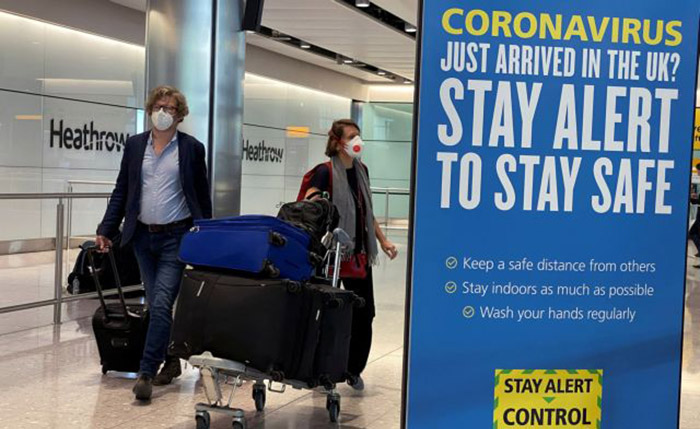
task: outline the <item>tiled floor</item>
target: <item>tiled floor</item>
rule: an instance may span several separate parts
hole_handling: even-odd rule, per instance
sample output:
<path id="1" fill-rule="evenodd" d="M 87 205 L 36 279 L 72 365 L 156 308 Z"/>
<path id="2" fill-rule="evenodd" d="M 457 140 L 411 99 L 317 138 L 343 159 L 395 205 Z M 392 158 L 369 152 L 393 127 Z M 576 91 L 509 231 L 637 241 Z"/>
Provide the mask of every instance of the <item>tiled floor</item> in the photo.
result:
<path id="1" fill-rule="evenodd" d="M 189 367 L 175 384 L 155 390 L 152 403 L 146 407 L 135 403 L 130 391 L 134 380 L 123 374 L 101 375 L 89 317 L 96 305 L 94 299 L 65 305 L 66 318 L 78 320 L 66 322 L 57 329 L 50 326 L 31 329 L 27 327 L 50 324 L 52 315 L 50 308 L 0 316 L 0 333 L 21 330 L 0 336 L 0 428 L 194 428 L 194 403 L 204 400 L 198 372 Z M 405 236 L 394 236 L 401 249 L 401 259 L 390 263 L 383 260 L 375 275 L 375 286 L 378 312 L 373 351 L 365 376 L 368 388 L 359 394 L 346 386 L 341 386 L 342 402 L 341 426 L 349 428 L 372 428 L 383 429 L 399 427 L 404 309 Z M 283 394 L 269 394 L 265 413 L 255 413 L 249 385 L 236 393 L 233 402 L 246 410 L 249 428 L 312 428 L 331 427 L 325 408 L 325 396 L 316 392 L 290 390 Z M 700 270 L 689 268 L 681 429 L 700 429 Z M 52 298 L 52 254 L 26 256 L 0 257 L 0 306 L 31 300 Z M 212 428 L 231 428 L 229 417 L 213 415 Z"/>

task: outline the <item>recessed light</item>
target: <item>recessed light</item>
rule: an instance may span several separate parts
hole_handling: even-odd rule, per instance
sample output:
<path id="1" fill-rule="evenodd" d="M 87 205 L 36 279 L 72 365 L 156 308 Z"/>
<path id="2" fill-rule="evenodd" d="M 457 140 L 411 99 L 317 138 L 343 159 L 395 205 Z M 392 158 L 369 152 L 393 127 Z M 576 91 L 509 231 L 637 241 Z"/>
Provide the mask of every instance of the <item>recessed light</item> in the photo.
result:
<path id="1" fill-rule="evenodd" d="M 365 8 L 370 6 L 370 0 L 355 0 L 355 4 L 357 8 L 358 7 Z"/>
<path id="2" fill-rule="evenodd" d="M 379 71 L 378 74 L 380 76 L 385 76 L 386 74 L 386 72 L 384 71 Z"/>
<path id="3" fill-rule="evenodd" d="M 351 64 L 355 61 L 353 60 L 348 58 L 344 58 L 346 59 L 343 59 L 343 63 L 347 64 Z"/>
<path id="4" fill-rule="evenodd" d="M 300 48 L 303 49 L 310 49 L 311 45 L 307 43 L 303 42 L 300 43 Z"/>
<path id="5" fill-rule="evenodd" d="M 413 25 L 408 23 L 405 23 L 404 28 L 405 32 L 412 33 L 416 32 L 417 30 L 416 26 Z"/>

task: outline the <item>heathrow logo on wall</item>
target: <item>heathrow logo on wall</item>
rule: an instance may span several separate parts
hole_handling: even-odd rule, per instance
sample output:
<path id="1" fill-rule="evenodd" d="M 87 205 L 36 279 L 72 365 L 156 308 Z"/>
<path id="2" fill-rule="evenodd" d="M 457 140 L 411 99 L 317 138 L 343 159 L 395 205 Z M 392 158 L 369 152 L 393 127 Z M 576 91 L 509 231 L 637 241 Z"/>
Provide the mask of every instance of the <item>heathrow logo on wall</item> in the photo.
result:
<path id="1" fill-rule="evenodd" d="M 64 126 L 64 120 L 56 121 L 52 118 L 50 121 L 50 132 L 49 147 L 53 148 L 92 151 L 121 152 L 130 134 L 122 132 L 122 133 L 96 129 L 92 120 L 89 124 L 84 124 L 80 127 Z"/>
<path id="2" fill-rule="evenodd" d="M 273 147 L 266 144 L 265 139 L 255 144 L 251 144 L 247 138 L 243 145 L 243 159 L 247 161 L 275 163 L 282 163 L 284 155 L 285 148 Z"/>

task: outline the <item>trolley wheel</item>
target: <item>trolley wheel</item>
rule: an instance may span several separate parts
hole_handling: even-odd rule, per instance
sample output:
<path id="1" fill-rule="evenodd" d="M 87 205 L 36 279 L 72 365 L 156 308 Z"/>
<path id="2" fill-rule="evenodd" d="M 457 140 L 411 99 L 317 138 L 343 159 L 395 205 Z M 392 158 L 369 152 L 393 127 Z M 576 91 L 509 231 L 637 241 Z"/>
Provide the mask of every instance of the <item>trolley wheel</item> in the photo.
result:
<path id="1" fill-rule="evenodd" d="M 108 369 L 104 364 L 101 368 L 101 371 L 103 375 L 106 375 L 108 371 Z"/>
<path id="2" fill-rule="evenodd" d="M 206 411 L 197 412 L 197 413 L 195 417 L 196 421 L 196 429 L 209 429 L 210 427 L 210 416 L 208 412 Z"/>
<path id="3" fill-rule="evenodd" d="M 255 402 L 255 407 L 258 412 L 262 412 L 264 410 L 266 401 L 266 387 L 264 386 L 255 385 L 253 389 L 253 398 Z"/>
<path id="4" fill-rule="evenodd" d="M 233 429 L 246 429 L 246 425 L 245 420 L 234 420 L 232 424 Z"/>
<path id="5" fill-rule="evenodd" d="M 333 423 L 337 423 L 339 418 L 340 410 L 340 398 L 334 398 L 328 395 L 326 407 L 328 411 L 330 420 Z"/>

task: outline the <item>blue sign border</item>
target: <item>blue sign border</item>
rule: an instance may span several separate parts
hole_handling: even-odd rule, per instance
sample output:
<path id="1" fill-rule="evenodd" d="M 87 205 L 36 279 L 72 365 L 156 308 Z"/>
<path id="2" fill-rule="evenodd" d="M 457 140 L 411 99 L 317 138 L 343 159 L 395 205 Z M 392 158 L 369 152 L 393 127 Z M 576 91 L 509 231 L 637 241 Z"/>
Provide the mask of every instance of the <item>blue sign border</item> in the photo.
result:
<path id="1" fill-rule="evenodd" d="M 413 118 L 410 188 L 408 230 L 406 284 L 404 332 L 404 348 L 402 378 L 401 413 L 401 428 L 406 428 L 408 424 L 409 399 L 409 380 L 411 341 L 411 333 L 413 302 L 413 274 L 416 212 L 417 162 L 419 140 L 421 79 L 422 69 L 422 50 L 424 39 L 423 35 L 424 21 L 424 0 L 418 0 L 417 27 L 414 81 Z M 679 405 L 676 427 L 680 427 L 680 404 L 682 393 L 682 357 L 685 339 L 682 331 L 680 337 L 680 348 L 681 362 L 678 375 L 678 392 L 677 401 Z M 696 59 L 695 95 L 700 89 L 698 82 L 700 75 L 700 25 L 698 21 L 698 42 Z M 681 320 L 681 329 L 685 330 L 685 298 L 687 294 L 687 276 L 684 275 L 683 286 L 683 296 Z M 695 132 L 693 127 L 689 127 L 689 150 L 691 163 L 693 158 L 693 141 Z M 687 165 L 687 189 L 690 189 L 691 179 L 690 165 Z M 691 110 L 688 114 L 691 118 L 689 123 L 695 123 L 695 111 Z M 688 268 L 687 251 L 687 239 L 686 242 L 686 257 L 684 267 L 686 273 Z M 690 214 L 690 204 L 686 210 L 686 219 Z M 696 98 L 696 108 L 698 102 Z"/>

